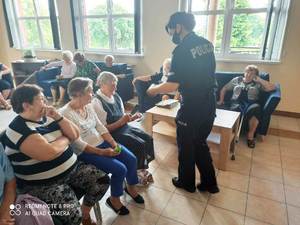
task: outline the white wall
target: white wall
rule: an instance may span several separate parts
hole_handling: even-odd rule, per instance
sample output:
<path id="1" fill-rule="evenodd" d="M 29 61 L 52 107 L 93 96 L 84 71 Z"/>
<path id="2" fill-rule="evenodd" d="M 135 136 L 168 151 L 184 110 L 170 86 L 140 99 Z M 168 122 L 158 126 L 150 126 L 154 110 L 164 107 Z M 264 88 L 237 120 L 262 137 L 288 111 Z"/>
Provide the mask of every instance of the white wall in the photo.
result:
<path id="1" fill-rule="evenodd" d="M 116 56 L 118 62 L 127 62 L 136 65 L 135 69 L 136 75 L 148 74 L 158 70 L 164 58 L 169 57 L 174 47 L 164 29 L 164 27 L 170 15 L 178 9 L 178 0 L 143 0 L 143 40 L 144 56 L 140 57 Z M 299 43 L 300 29 L 299 23 L 300 17 L 300 1 L 291 1 L 291 7 L 285 39 L 281 63 L 277 64 L 258 64 L 260 70 L 270 72 L 272 82 L 277 82 L 281 84 L 282 92 L 282 99 L 280 104 L 277 109 L 284 111 L 300 113 L 300 74 L 299 70 L 300 60 L 300 41 Z M 62 48 L 73 50 L 73 42 L 71 21 L 69 0 L 57 0 L 60 17 L 60 25 L 64 31 L 61 35 L 62 43 Z M 13 60 L 20 59 L 22 54 L 19 50 L 9 48 L 6 32 L 2 7 L 2 0 L 0 6 L 0 40 L 1 44 L 0 61 L 9 64 Z M 241 71 L 248 63 L 226 62 L 217 62 L 217 70 L 234 71 Z M 60 58 L 60 51 L 54 51 L 52 52 L 37 52 L 38 58 Z M 103 60 L 103 55 L 95 54 L 87 54 L 90 59 Z"/>

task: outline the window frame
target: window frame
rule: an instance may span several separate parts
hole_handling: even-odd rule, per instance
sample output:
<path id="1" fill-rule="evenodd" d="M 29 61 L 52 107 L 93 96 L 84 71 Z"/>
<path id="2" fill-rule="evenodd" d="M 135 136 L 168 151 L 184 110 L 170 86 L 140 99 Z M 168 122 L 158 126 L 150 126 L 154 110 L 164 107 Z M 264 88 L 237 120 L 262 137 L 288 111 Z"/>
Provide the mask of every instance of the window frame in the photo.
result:
<path id="1" fill-rule="evenodd" d="M 187 11 L 192 13 L 196 16 L 201 15 L 220 15 L 224 16 L 223 32 L 223 36 L 222 36 L 220 53 L 216 53 L 217 59 L 226 60 L 234 60 L 267 61 L 279 61 L 281 56 L 282 48 L 286 27 L 290 2 L 290 0 L 278 0 L 278 7 L 273 7 L 274 0 L 269 0 L 267 7 L 255 8 L 234 8 L 235 0 L 225 0 L 225 5 L 224 9 L 208 10 L 196 11 L 192 11 L 192 2 L 198 0 L 187 0 Z M 232 33 L 232 27 L 234 15 L 248 14 L 249 15 L 256 13 L 266 13 L 265 25 L 264 28 L 262 42 L 260 46 L 259 54 L 247 54 L 243 53 L 239 54 L 231 53 L 230 50 L 231 49 L 230 45 Z M 274 12 L 273 22 L 269 25 L 268 24 L 269 20 Z M 282 32 L 281 37 L 276 37 L 276 34 L 280 31 Z M 274 54 L 275 45 L 277 45 L 278 49 Z M 272 25 L 276 26 L 276 28 L 272 30 Z M 272 49 L 266 52 L 266 48 Z M 271 40 L 269 44 L 267 40 Z M 285 10 L 287 12 L 281 12 Z M 210 2 L 208 0 L 208 5 Z"/>
<path id="2" fill-rule="evenodd" d="M 10 46 L 10 47 L 14 47 L 18 49 L 26 49 L 31 48 L 37 50 L 61 50 L 61 44 L 59 31 L 58 24 L 58 19 L 55 0 L 48 0 L 48 4 L 49 16 L 38 16 L 37 0 L 32 0 L 34 9 L 33 7 L 34 16 L 18 16 L 16 9 L 16 0 L 8 1 L 3 0 L 3 8 L 6 22 L 7 30 Z M 20 32 L 20 22 L 24 21 L 34 21 L 37 26 L 39 46 L 25 46 L 23 42 L 24 38 L 22 32 Z M 53 47 L 49 48 L 46 44 L 42 33 L 41 24 L 42 20 L 48 20 L 50 23 L 52 33 Z"/>
<path id="3" fill-rule="evenodd" d="M 74 36 L 75 49 L 79 49 L 83 51 L 89 52 L 102 53 L 108 53 L 124 55 L 136 55 L 141 53 L 141 18 L 141 4 L 140 0 L 132 0 L 134 4 L 133 14 L 128 13 L 120 14 L 113 14 L 112 11 L 113 6 L 112 5 L 113 0 L 106 0 L 107 10 L 106 14 L 100 15 L 83 15 L 82 8 L 83 10 L 83 0 L 70 0 L 71 2 L 72 17 Z M 85 45 L 83 38 L 86 34 L 84 31 L 84 20 L 89 19 L 89 18 L 96 19 L 104 19 L 107 21 L 108 29 L 109 47 L 108 49 L 100 48 L 90 48 Z M 132 51 L 128 49 L 121 50 L 116 47 L 115 34 L 114 35 L 113 21 L 118 18 L 125 18 L 133 19 L 134 23 L 134 43 Z"/>

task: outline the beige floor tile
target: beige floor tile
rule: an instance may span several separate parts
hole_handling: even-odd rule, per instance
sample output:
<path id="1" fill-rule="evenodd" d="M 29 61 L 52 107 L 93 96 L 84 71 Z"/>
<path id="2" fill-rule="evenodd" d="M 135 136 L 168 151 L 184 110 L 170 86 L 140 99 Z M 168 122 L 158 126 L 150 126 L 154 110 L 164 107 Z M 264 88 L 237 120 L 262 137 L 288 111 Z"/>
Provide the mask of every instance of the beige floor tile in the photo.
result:
<path id="1" fill-rule="evenodd" d="M 246 204 L 247 194 L 242 192 L 231 189 L 221 186 L 220 187 L 220 192 L 216 194 L 211 195 L 208 202 L 211 205 L 230 210 L 238 213 L 242 215 L 246 214 L 245 213 Z"/>
<path id="2" fill-rule="evenodd" d="M 184 224 L 177 221 L 161 216 L 158 221 L 157 224 L 158 225 L 182 225 Z"/>
<path id="3" fill-rule="evenodd" d="M 283 182 L 282 173 L 282 169 L 278 167 L 275 167 L 263 164 L 264 163 L 253 163 L 252 166 L 251 172 L 251 176 L 273 181 L 282 183 Z"/>
<path id="4" fill-rule="evenodd" d="M 162 168 L 169 172 L 173 174 L 177 174 L 178 170 L 178 154 L 176 153 L 169 153 L 160 163 L 160 168 Z"/>
<path id="5" fill-rule="evenodd" d="M 300 208 L 299 208 L 292 206 L 288 205 L 287 207 L 288 209 L 289 225 L 299 225 L 300 223 Z"/>
<path id="6" fill-rule="evenodd" d="M 251 158 L 253 151 L 253 150 L 247 147 L 236 145 L 235 150 L 235 154 L 238 155 L 244 156 L 250 158 Z"/>
<path id="7" fill-rule="evenodd" d="M 293 205 L 299 207 L 300 207 L 300 188 L 298 187 L 294 187 L 286 185 L 285 184 L 285 188 L 286 200 L 287 204 Z"/>
<path id="8" fill-rule="evenodd" d="M 249 157 L 242 156 L 237 154 L 235 160 L 228 160 L 227 163 L 227 171 L 230 171 L 242 174 L 248 176 L 250 174 L 251 162 L 251 158 Z"/>
<path id="9" fill-rule="evenodd" d="M 291 138 L 280 137 L 280 147 L 285 147 L 298 148 L 298 150 L 300 145 L 300 141 L 299 139 L 295 139 Z"/>
<path id="10" fill-rule="evenodd" d="M 226 210 L 209 205 L 208 205 L 205 211 L 204 216 L 202 220 L 201 225 L 244 225 L 244 216 L 242 216 L 236 213 L 234 213 L 228 210 Z"/>
<path id="11" fill-rule="evenodd" d="M 283 117 L 278 120 L 278 127 L 279 129 L 295 131 L 299 132 L 300 130 L 297 119 L 295 118 Z"/>
<path id="12" fill-rule="evenodd" d="M 282 156 L 282 168 L 285 169 L 299 172 L 300 174 L 300 158 L 287 156 Z"/>
<path id="13" fill-rule="evenodd" d="M 272 145 L 279 145 L 279 137 L 274 135 L 266 135 L 263 142 L 261 142 L 261 146 L 266 144 L 269 145 L 269 144 Z"/>
<path id="14" fill-rule="evenodd" d="M 168 191 L 158 188 L 151 186 L 148 188 L 143 189 L 140 193 L 143 197 L 145 201 L 145 204 L 137 204 L 131 199 L 128 201 L 129 203 L 134 205 L 137 207 L 145 209 L 152 212 L 156 214 L 161 214 L 162 211 L 165 207 L 170 199 L 172 195 L 172 192 Z"/>
<path id="15" fill-rule="evenodd" d="M 200 201 L 188 198 L 184 196 L 174 193 L 166 208 L 164 210 L 162 214 L 164 216 L 189 225 L 199 225 L 203 214 L 205 209 L 205 204 Z"/>
<path id="16" fill-rule="evenodd" d="M 217 178 L 218 182 L 218 184 L 223 186 L 227 187 L 244 192 L 247 192 L 248 190 L 249 176 L 247 176 L 237 173 L 229 171 L 220 171 Z"/>
<path id="17" fill-rule="evenodd" d="M 265 223 L 257 220 L 255 220 L 246 216 L 245 219 L 245 225 L 271 225 L 269 223 Z"/>
<path id="18" fill-rule="evenodd" d="M 296 171 L 294 171 L 283 169 L 284 179 L 284 183 L 287 185 L 298 187 L 300 188 L 300 173 Z"/>
<path id="19" fill-rule="evenodd" d="M 283 157 L 285 156 L 289 157 L 298 158 L 299 160 L 300 156 L 300 150 L 299 145 L 297 148 L 293 147 L 294 148 L 290 147 L 281 146 L 280 149 L 282 158 Z"/>
<path id="20" fill-rule="evenodd" d="M 193 199 L 198 200 L 204 203 L 207 203 L 210 194 L 207 192 L 200 192 L 196 189 L 197 190 L 193 193 L 188 192 L 182 189 L 177 188 L 175 191 L 176 194 L 182 195 L 189 198 Z"/>
<path id="21" fill-rule="evenodd" d="M 287 219 L 286 206 L 285 204 L 270 200 L 263 198 L 257 197 L 249 194 L 248 196 L 247 205 L 247 209 L 246 216 L 268 223 L 270 223 L 276 225 L 287 225 Z"/>
<path id="22" fill-rule="evenodd" d="M 258 151 L 255 149 L 254 153 L 253 151 L 253 155 L 252 162 L 254 163 L 258 163 L 267 165 L 281 168 L 281 161 L 280 154 L 271 154 L 267 152 Z"/>
<path id="23" fill-rule="evenodd" d="M 157 168 L 153 174 L 154 181 L 153 186 L 157 187 L 170 191 L 174 191 L 175 189 L 175 188 L 171 181 L 172 177 L 176 176 L 177 175 L 176 173 L 172 173 L 166 170 L 161 167 Z"/>
<path id="24" fill-rule="evenodd" d="M 151 161 L 148 165 L 149 166 L 148 171 L 153 174 L 155 171 L 159 166 L 159 164 L 157 160 L 155 160 Z"/>
<path id="25" fill-rule="evenodd" d="M 271 155 L 275 155 L 279 156 L 280 154 L 280 148 L 279 144 L 274 144 L 262 143 L 262 145 L 256 146 L 254 150 L 253 149 L 254 154 L 255 152 L 259 153 L 263 153 Z"/>
<path id="26" fill-rule="evenodd" d="M 261 179 L 259 178 L 251 177 L 250 180 L 249 189 L 249 193 L 255 195 L 277 201 L 285 203 L 284 189 L 283 184 L 266 180 Z"/>
<path id="27" fill-rule="evenodd" d="M 109 225 L 113 224 L 113 223 L 116 219 L 118 216 L 118 215 L 104 204 L 102 204 L 100 205 L 101 209 L 102 218 L 101 225 Z M 95 222 L 96 220 L 96 218 L 93 210 L 92 208 L 90 215 L 91 213 L 91 217 Z"/>
<path id="28" fill-rule="evenodd" d="M 118 216 L 113 225 L 154 225 L 157 223 L 159 216 L 159 215 L 153 213 L 146 210 L 141 209 L 137 207 L 131 206 L 133 205 L 128 205 L 129 211 L 130 209 L 130 214 L 126 216 Z"/>

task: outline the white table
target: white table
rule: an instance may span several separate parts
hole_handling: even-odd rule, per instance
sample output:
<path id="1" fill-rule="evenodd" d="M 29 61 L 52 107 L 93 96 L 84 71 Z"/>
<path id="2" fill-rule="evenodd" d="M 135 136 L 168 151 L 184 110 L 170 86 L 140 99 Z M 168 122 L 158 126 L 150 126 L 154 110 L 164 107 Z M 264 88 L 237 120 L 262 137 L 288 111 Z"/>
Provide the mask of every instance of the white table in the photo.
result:
<path id="1" fill-rule="evenodd" d="M 212 130 L 211 138 L 216 136 L 213 134 L 219 134 L 219 141 L 212 141 L 218 145 L 220 150 L 219 153 L 219 159 L 218 168 L 222 170 L 226 170 L 226 163 L 229 156 L 230 150 L 234 152 L 235 142 L 235 138 L 236 138 L 239 126 L 239 120 L 240 114 L 241 113 L 227 110 L 217 109 L 216 112 L 216 116 Z M 164 121 L 173 125 L 175 125 L 175 119 L 177 112 L 180 107 L 179 103 L 177 106 L 171 109 L 160 108 L 156 106 L 150 109 L 146 112 L 145 121 L 145 131 L 151 135 L 153 134 L 153 128 L 154 124 L 158 121 Z M 168 129 L 165 129 L 165 135 L 173 136 L 174 132 L 166 131 Z M 208 142 L 210 141 L 208 138 Z"/>

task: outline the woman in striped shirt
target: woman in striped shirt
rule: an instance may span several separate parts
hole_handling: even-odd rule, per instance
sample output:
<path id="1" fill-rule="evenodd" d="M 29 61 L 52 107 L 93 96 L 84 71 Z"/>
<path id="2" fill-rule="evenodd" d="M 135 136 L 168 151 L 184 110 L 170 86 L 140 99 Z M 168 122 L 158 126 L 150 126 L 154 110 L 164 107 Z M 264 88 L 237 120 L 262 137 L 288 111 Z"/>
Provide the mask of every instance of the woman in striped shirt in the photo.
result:
<path id="1" fill-rule="evenodd" d="M 35 85 L 22 85 L 17 88 L 13 94 L 11 100 L 14 111 L 18 114 L 8 127 L 4 136 L 5 152 L 8 156 L 12 164 L 17 181 L 17 187 L 19 194 L 27 193 L 40 199 L 50 205 L 50 210 L 52 214 L 57 216 L 65 224 L 92 224 L 89 213 L 92 206 L 103 197 L 109 185 L 109 179 L 105 173 L 97 169 L 93 166 L 84 164 L 77 161 L 77 158 L 69 144 L 79 137 L 79 132 L 77 127 L 70 121 L 62 116 L 52 107 L 47 106 L 41 88 Z M 82 208 L 76 196 L 76 191 L 84 188 L 85 193 Z"/>

